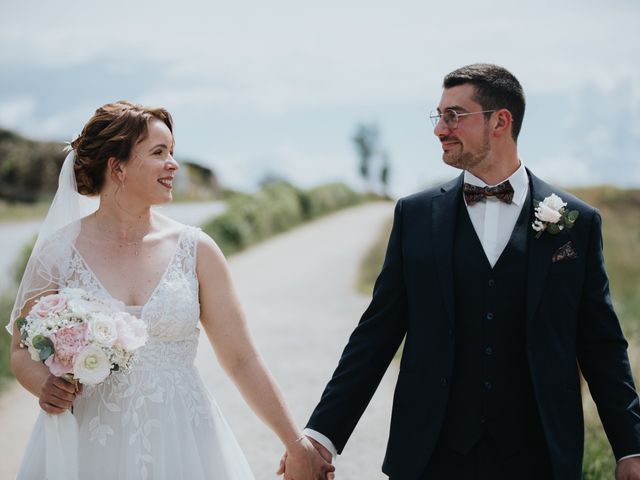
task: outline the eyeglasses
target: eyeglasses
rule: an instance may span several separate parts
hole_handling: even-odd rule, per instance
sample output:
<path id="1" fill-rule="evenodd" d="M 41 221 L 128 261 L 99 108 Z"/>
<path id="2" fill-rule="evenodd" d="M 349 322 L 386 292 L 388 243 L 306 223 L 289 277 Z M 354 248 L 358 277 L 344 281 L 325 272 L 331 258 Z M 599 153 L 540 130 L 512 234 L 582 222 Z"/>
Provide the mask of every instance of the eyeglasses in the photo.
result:
<path id="1" fill-rule="evenodd" d="M 458 128 L 459 118 L 464 116 L 482 113 L 489 113 L 497 111 L 495 110 L 489 110 L 474 112 L 460 113 L 455 110 L 451 109 L 446 109 L 443 113 L 439 113 L 436 111 L 430 113 L 430 118 L 435 128 L 441 119 L 442 118 L 448 128 L 452 130 Z"/>

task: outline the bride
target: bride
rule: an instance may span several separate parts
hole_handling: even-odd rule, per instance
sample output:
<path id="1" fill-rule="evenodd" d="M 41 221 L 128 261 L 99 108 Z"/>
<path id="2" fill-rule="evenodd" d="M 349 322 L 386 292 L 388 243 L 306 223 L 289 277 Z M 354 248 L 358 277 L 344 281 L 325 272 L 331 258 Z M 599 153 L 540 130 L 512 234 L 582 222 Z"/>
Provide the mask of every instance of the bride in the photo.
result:
<path id="1" fill-rule="evenodd" d="M 61 171 L 59 188 L 25 271 L 8 328 L 13 333 L 11 363 L 17 380 L 38 398 L 42 411 L 31 436 L 18 479 L 46 479 L 44 416 L 72 410 L 78 425 L 78 479 L 192 479 L 247 480 L 253 477 L 246 460 L 213 399 L 208 395 L 193 364 L 199 333 L 198 322 L 203 326 L 220 362 L 249 405 L 277 435 L 286 448 L 288 459 L 285 479 L 322 478 L 334 468 L 324 461 L 296 426 L 282 396 L 253 343 L 227 269 L 225 258 L 213 240 L 199 229 L 173 221 L 154 210 L 151 206 L 171 201 L 174 178 L 179 167 L 174 158 L 173 120 L 167 111 L 121 101 L 101 106 L 74 141 Z M 38 297 L 66 287 L 82 288 L 100 298 L 121 303 L 122 308 L 147 323 L 149 342 L 138 352 L 134 367 L 126 373 L 114 374 L 96 387 L 74 385 L 52 375 L 46 366 L 32 360 L 21 344 L 15 320 L 27 314 Z M 99 206 L 92 208 L 86 197 L 99 197 Z"/>

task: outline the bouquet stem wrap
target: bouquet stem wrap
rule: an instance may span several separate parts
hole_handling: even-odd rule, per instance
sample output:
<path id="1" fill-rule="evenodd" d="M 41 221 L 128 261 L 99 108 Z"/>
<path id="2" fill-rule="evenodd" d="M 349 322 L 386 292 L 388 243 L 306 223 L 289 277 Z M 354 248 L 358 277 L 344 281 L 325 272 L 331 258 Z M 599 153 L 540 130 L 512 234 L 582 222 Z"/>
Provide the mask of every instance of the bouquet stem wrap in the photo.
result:
<path id="1" fill-rule="evenodd" d="M 47 480 L 78 480 L 78 426 L 75 418 L 71 412 L 66 411 L 58 415 L 45 414 L 45 449 Z"/>

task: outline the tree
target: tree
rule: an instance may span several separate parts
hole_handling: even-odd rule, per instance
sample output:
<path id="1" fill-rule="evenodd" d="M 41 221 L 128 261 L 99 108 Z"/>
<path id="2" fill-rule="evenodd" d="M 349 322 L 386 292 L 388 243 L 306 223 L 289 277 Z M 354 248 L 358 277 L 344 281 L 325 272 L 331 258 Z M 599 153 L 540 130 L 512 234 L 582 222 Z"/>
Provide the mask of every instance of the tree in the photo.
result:
<path id="1" fill-rule="evenodd" d="M 390 172 L 390 159 L 389 155 L 387 151 L 382 151 L 380 155 L 381 162 L 380 177 L 380 181 L 382 189 L 382 193 L 385 197 L 389 198 L 388 192 Z"/>
<path id="2" fill-rule="evenodd" d="M 379 141 L 380 135 L 378 126 L 375 124 L 364 124 L 362 123 L 357 126 L 355 134 L 352 139 L 355 145 L 359 160 L 359 164 L 358 169 L 367 190 L 372 191 L 379 190 L 383 195 L 388 196 L 388 192 L 390 173 L 391 168 L 390 163 L 390 157 L 387 151 L 379 146 Z M 375 165 L 379 165 L 379 177 L 376 179 L 371 178 Z M 376 180 L 379 180 L 379 188 L 376 188 Z"/>
<path id="3" fill-rule="evenodd" d="M 377 125 L 373 124 L 359 124 L 353 139 L 359 158 L 359 170 L 360 174 L 368 188 L 370 188 L 370 178 L 371 164 L 373 156 L 377 149 L 379 134 Z"/>

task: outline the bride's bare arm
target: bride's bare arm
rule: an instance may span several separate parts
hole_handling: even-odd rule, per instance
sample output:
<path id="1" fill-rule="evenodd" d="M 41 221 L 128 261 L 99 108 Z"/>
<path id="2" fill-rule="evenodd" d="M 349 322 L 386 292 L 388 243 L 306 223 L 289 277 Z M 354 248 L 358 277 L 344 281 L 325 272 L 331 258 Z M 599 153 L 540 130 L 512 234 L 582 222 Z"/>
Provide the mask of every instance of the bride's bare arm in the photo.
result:
<path id="1" fill-rule="evenodd" d="M 297 457 L 288 469 L 296 469 L 298 473 L 294 478 L 308 479 L 323 478 L 326 471 L 332 471 L 333 467 L 322 459 L 297 427 L 274 379 L 267 368 L 253 341 L 230 277 L 224 256 L 215 243 L 206 234 L 201 234 L 197 254 L 197 271 L 200 288 L 201 322 L 208 336 L 220 363 L 237 387 L 251 408 L 277 435 L 285 446 L 290 457 Z"/>
<path id="2" fill-rule="evenodd" d="M 16 324 L 14 322 L 11 346 L 11 368 L 18 382 L 26 389 L 38 398 L 41 408 L 48 413 L 59 414 L 71 407 L 76 395 L 76 389 L 74 385 L 51 374 L 49 370 L 43 363 L 34 361 L 26 348 L 20 348 L 20 333 Z M 27 315 L 36 300 L 32 300 L 25 305 L 22 312 L 22 316 Z"/>

